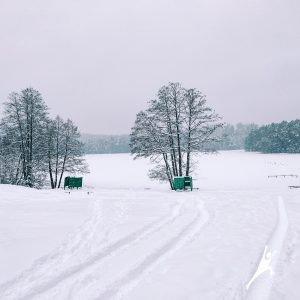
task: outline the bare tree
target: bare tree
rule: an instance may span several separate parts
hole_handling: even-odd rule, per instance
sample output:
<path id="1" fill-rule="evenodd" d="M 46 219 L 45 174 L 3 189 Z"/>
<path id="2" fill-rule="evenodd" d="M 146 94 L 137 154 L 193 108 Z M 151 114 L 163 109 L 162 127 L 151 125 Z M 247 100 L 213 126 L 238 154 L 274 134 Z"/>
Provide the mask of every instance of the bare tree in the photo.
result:
<path id="1" fill-rule="evenodd" d="M 7 183 L 18 184 L 22 177 L 22 172 L 21 168 L 22 166 L 21 155 L 19 150 L 12 141 L 15 140 L 14 133 L 7 131 L 7 128 L 3 122 L 0 126 L 0 183 Z"/>
<path id="2" fill-rule="evenodd" d="M 14 93 L 10 94 L 8 102 L 5 103 L 5 107 L 3 123 L 5 127 L 5 131 L 9 137 L 11 145 L 15 151 L 19 152 L 17 160 L 20 161 L 17 168 L 17 174 L 20 166 L 22 176 L 18 181 L 30 187 L 37 185 L 43 180 L 44 176 L 45 161 L 43 155 L 43 151 L 45 148 L 44 138 L 46 121 L 47 119 L 47 107 L 44 102 L 40 93 L 32 88 L 27 88 L 18 93 Z"/>
<path id="3" fill-rule="evenodd" d="M 186 170 L 185 175 L 189 176 L 190 172 L 191 162 L 191 153 L 196 152 L 208 152 L 213 150 L 207 147 L 210 143 L 217 140 L 213 134 L 218 128 L 222 127 L 223 124 L 219 122 L 220 118 L 211 108 L 206 105 L 206 98 L 202 93 L 195 89 L 189 89 L 185 91 L 185 96 L 184 107 L 185 111 L 184 134 L 186 158 Z"/>
<path id="4" fill-rule="evenodd" d="M 172 112 L 170 94 L 170 90 L 168 86 L 163 86 L 158 93 L 158 98 L 151 101 L 150 104 L 149 112 L 154 116 L 155 120 L 155 124 L 159 126 L 160 130 L 160 134 L 162 135 L 163 139 L 167 141 L 169 151 L 165 151 L 170 153 L 170 157 L 172 169 L 174 176 L 178 176 L 177 150 L 176 145 L 175 132 L 173 116 Z"/>
<path id="5" fill-rule="evenodd" d="M 80 134 L 78 130 L 78 127 L 74 125 L 72 121 L 69 119 L 63 124 L 62 128 L 63 136 L 62 135 L 63 145 L 63 153 L 61 165 L 60 169 L 60 174 L 59 179 L 57 187 L 60 188 L 61 186 L 63 176 L 65 172 L 70 174 L 83 173 L 89 173 L 88 167 L 83 156 L 83 145 L 80 141 Z"/>
<path id="6" fill-rule="evenodd" d="M 4 116 L 0 123 L 0 182 L 5 183 L 18 184 L 33 187 L 40 187 L 45 185 L 47 174 L 49 174 L 51 188 L 56 188 L 61 186 L 62 179 L 65 172 L 69 174 L 88 172 L 88 168 L 83 158 L 83 144 L 79 141 L 80 135 L 76 126 L 69 120 L 65 123 L 59 116 L 53 120 L 49 119 L 47 106 L 44 102 L 40 93 L 32 88 L 27 88 L 18 93 L 11 93 L 5 105 Z"/>
<path id="7" fill-rule="evenodd" d="M 88 168 L 86 163 L 82 156 L 83 156 L 83 144 L 79 141 L 80 135 L 77 128 L 70 119 L 66 123 L 58 116 L 53 120 L 49 120 L 47 132 L 48 140 L 48 147 L 47 151 L 48 155 L 48 168 L 51 188 L 60 188 L 65 171 L 70 174 L 83 173 L 88 172 Z"/>
<path id="8" fill-rule="evenodd" d="M 170 186 L 172 189 L 172 181 L 173 177 L 172 170 L 169 163 L 168 154 L 170 151 L 170 141 L 168 133 L 168 125 L 164 126 L 165 124 L 159 120 L 160 115 L 155 115 L 152 110 L 147 110 L 137 114 L 136 120 L 130 136 L 130 143 L 131 151 L 135 154 L 135 158 L 145 157 L 151 159 L 151 161 L 155 162 L 160 164 L 162 159 L 164 163 L 164 167 L 155 168 L 151 170 L 149 174 L 151 178 L 155 177 L 161 179 L 159 180 L 166 179 L 170 182 Z"/>
<path id="9" fill-rule="evenodd" d="M 168 180 L 172 189 L 172 184 L 174 176 L 189 176 L 191 171 L 191 154 L 194 152 L 206 152 L 211 151 L 205 146 L 208 142 L 213 140 L 213 132 L 223 125 L 219 122 L 220 118 L 207 106 L 205 97 L 198 91 L 194 89 L 185 89 L 178 83 L 172 83 L 163 87 L 158 91 L 157 98 L 149 102 L 149 108 L 145 111 L 140 112 L 137 116 L 130 138 L 131 153 L 137 158 L 142 157 L 150 158 L 155 166 L 149 173 L 149 177 L 161 180 Z M 186 158 L 184 160 L 184 153 Z"/>
<path id="10" fill-rule="evenodd" d="M 172 104 L 171 116 L 174 120 L 174 125 L 175 129 L 177 146 L 178 156 L 178 175 L 182 177 L 183 171 L 183 164 L 181 140 L 182 136 L 182 131 L 181 133 L 183 118 L 183 110 L 184 98 L 183 96 L 184 90 L 179 83 L 170 83 L 168 87 L 169 91 L 171 106 Z"/>

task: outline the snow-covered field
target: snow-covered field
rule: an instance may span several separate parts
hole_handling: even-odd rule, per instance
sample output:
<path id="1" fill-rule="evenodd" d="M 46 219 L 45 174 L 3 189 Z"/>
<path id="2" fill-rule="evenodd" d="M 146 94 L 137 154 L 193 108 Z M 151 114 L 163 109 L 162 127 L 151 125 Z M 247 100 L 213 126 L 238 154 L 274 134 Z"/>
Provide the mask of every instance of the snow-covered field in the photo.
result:
<path id="1" fill-rule="evenodd" d="M 87 155 L 91 171 L 85 178 L 85 186 L 83 190 L 67 192 L 63 191 L 38 190 L 2 185 L 0 189 L 0 299 L 206 299 L 300 299 L 300 189 L 289 189 L 288 185 L 300 185 L 300 177 L 268 177 L 269 175 L 300 174 L 300 155 L 273 154 L 267 155 L 234 151 L 230 151 L 212 155 L 200 156 L 194 185 L 198 188 L 192 192 L 173 192 L 168 190 L 168 185 L 150 181 L 147 177 L 148 162 L 144 160 L 133 161 L 128 154 L 100 155 Z M 256 278 L 255 275 L 264 269 L 268 270 Z"/>

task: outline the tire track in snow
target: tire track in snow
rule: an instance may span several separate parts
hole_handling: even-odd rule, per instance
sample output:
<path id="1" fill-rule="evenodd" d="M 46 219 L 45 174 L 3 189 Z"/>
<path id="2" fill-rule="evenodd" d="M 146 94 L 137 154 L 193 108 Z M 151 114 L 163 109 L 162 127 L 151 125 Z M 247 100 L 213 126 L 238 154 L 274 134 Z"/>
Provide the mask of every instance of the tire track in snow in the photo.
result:
<path id="1" fill-rule="evenodd" d="M 183 227 L 179 233 L 174 236 L 167 242 L 162 246 L 158 248 L 149 254 L 139 263 L 122 276 L 110 284 L 99 294 L 94 299 L 96 300 L 101 299 L 118 299 L 122 297 L 126 294 L 137 285 L 140 280 L 142 280 L 145 275 L 150 272 L 160 263 L 165 260 L 181 248 L 187 243 L 191 240 L 197 235 L 209 218 L 209 214 L 205 209 L 202 203 L 198 203 L 197 207 L 199 211 L 197 213 L 196 217 L 193 218 L 193 220 Z"/>
<path id="2" fill-rule="evenodd" d="M 162 229 L 165 226 L 173 222 L 180 214 L 184 202 L 177 201 L 176 206 L 172 209 L 171 216 L 166 216 L 157 220 L 126 236 L 104 247 L 99 251 L 81 263 L 68 268 L 58 275 L 39 284 L 33 285 L 29 290 L 25 283 L 25 288 L 20 289 L 20 281 L 28 278 L 22 274 L 13 280 L 0 286 L 0 295 L 1 299 L 30 299 L 51 289 L 63 281 L 83 271 L 96 263 L 101 263 L 106 258 L 111 257 L 121 250 L 123 250 L 129 247 L 133 244 Z M 31 272 L 35 272 L 35 266 L 29 270 L 23 272 L 28 275 Z M 18 296 L 13 294 L 18 293 Z M 39 265 L 33 264 L 37 267 Z M 7 298 L 1 298 L 3 297 L 9 297 Z"/>

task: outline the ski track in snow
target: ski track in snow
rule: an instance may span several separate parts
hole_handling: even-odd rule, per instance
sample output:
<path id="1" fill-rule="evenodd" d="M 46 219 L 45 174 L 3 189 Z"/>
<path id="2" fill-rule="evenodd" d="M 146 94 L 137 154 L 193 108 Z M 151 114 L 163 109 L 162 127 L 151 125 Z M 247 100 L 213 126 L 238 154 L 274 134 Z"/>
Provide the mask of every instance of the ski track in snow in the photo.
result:
<path id="1" fill-rule="evenodd" d="M 89 218 L 57 248 L 36 260 L 16 277 L 0 285 L 0 300 L 24 299 L 107 299 L 111 298 L 140 299 L 232 299 L 241 300 L 255 294 L 255 300 L 264 298 L 275 299 L 296 299 L 295 295 L 299 295 L 298 286 L 300 254 L 299 250 L 300 222 L 299 190 L 287 190 L 287 185 L 299 185 L 299 178 L 267 178 L 273 174 L 299 174 L 299 155 L 274 154 L 270 155 L 228 151 L 216 156 L 199 157 L 198 186 L 201 193 L 178 193 L 166 192 L 145 178 L 146 162 L 133 161 L 129 155 L 114 155 L 88 156 L 92 174 L 86 176 L 86 182 L 95 187 L 89 195 L 89 202 L 94 205 Z M 45 227 L 48 231 L 46 237 L 52 238 L 61 228 L 65 234 L 74 222 L 62 222 L 64 217 L 83 215 L 78 209 L 76 199 L 82 200 L 88 196 L 74 192 L 68 196 L 71 206 L 75 204 L 72 214 L 64 214 L 69 205 L 58 193 L 2 185 L 1 204 L 5 216 L 1 239 L 15 255 L 3 256 L 18 272 L 25 266 L 17 261 L 24 259 L 25 264 L 52 248 L 32 249 L 32 255 L 23 258 L 23 246 L 32 240 L 36 243 L 33 248 L 43 242 L 42 235 Z M 275 196 L 280 194 L 285 198 L 290 222 L 290 227 L 282 249 L 283 234 L 272 240 L 271 231 L 276 223 Z M 267 270 L 250 285 L 251 291 L 247 294 L 246 285 L 255 273 L 266 242 L 269 241 L 264 257 L 268 258 L 270 249 L 276 262 L 271 268 L 277 271 L 272 278 Z M 15 235 L 13 231 L 27 222 L 28 226 Z M 49 219 L 56 216 L 64 208 L 58 220 Z M 203 226 L 208 218 L 209 211 L 209 225 Z M 2 279 L 10 278 L 13 271 Z M 202 198 L 207 206 L 202 208 Z M 44 213 L 49 207 L 51 214 Z M 45 216 L 45 222 L 38 223 Z M 31 251 L 30 246 L 25 249 Z"/>
<path id="2" fill-rule="evenodd" d="M 28 299 L 39 298 L 43 294 L 44 299 L 49 294 L 58 293 L 54 298 L 60 297 L 59 293 L 69 291 L 68 298 L 72 299 L 74 284 L 80 280 L 80 284 L 76 285 L 77 289 L 82 287 L 82 283 L 85 277 L 91 275 L 89 269 L 99 265 L 106 260 L 110 260 L 116 255 L 121 254 L 125 251 L 131 251 L 132 247 L 146 239 L 151 239 L 152 236 L 164 228 L 170 227 L 170 235 L 165 243 L 161 246 L 151 250 L 146 249 L 146 255 L 142 254 L 143 260 L 137 263 L 120 277 L 119 274 L 115 274 L 110 283 L 101 290 L 97 289 L 95 299 L 104 299 L 122 295 L 135 286 L 139 280 L 165 258 L 168 257 L 183 246 L 198 233 L 203 225 L 208 219 L 208 214 L 203 207 L 202 203 L 195 199 L 193 209 L 192 207 L 193 216 L 179 231 L 176 235 L 172 234 L 172 224 L 179 218 L 191 213 L 191 209 L 187 209 L 183 206 L 187 200 L 178 199 L 175 205 L 168 214 L 155 220 L 147 224 L 143 227 L 112 242 L 107 244 L 102 242 L 95 253 L 89 254 L 78 263 L 69 264 L 67 260 L 72 260 L 72 256 L 76 255 L 76 251 L 88 248 L 93 241 L 93 236 L 101 219 L 101 206 L 99 202 L 95 201 L 93 213 L 89 221 L 85 222 L 78 230 L 75 235 L 71 236 L 64 244 L 51 254 L 45 256 L 39 259 L 28 269 L 12 280 L 5 283 L 0 287 L 0 299 Z"/>
<path id="3" fill-rule="evenodd" d="M 268 300 L 270 296 L 272 286 L 274 278 L 274 273 L 276 269 L 281 252 L 283 246 L 289 223 L 283 199 L 280 196 L 278 199 L 278 211 L 277 224 L 274 231 L 265 247 L 264 252 L 261 259 L 257 269 L 253 276 L 246 286 L 247 292 L 246 299 L 253 300 Z"/>
<path id="4" fill-rule="evenodd" d="M 189 223 L 176 235 L 172 238 L 165 244 L 161 247 L 155 250 L 151 253 L 146 256 L 139 264 L 135 266 L 125 274 L 109 285 L 102 293 L 95 297 L 95 299 L 118 299 L 123 296 L 135 286 L 142 279 L 144 275 L 151 271 L 153 268 L 182 247 L 196 235 L 201 229 L 203 225 L 207 222 L 209 218 L 208 213 L 204 210 L 202 206 L 199 206 L 199 211 L 194 219 Z"/>

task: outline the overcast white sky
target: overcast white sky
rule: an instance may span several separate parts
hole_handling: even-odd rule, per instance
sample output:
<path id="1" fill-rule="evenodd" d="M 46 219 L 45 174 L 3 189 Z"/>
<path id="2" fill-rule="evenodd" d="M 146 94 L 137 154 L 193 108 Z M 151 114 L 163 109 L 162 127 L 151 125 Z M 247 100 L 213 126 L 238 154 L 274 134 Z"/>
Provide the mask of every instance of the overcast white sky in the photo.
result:
<path id="1" fill-rule="evenodd" d="M 185 87 L 197 87 L 207 95 L 208 103 L 228 122 L 255 122 L 262 123 L 300 118 L 300 2 L 296 0 L 161 0 L 53 0 L 49 1 L 31 0 L 0 0 L 0 102 L 4 102 L 11 91 L 17 91 L 31 85 L 42 93 L 52 113 L 72 118 L 79 126 L 82 132 L 97 133 L 128 133 L 134 121 L 135 114 L 146 107 L 147 100 L 153 97 L 160 86 L 171 81 L 182 82 Z"/>

